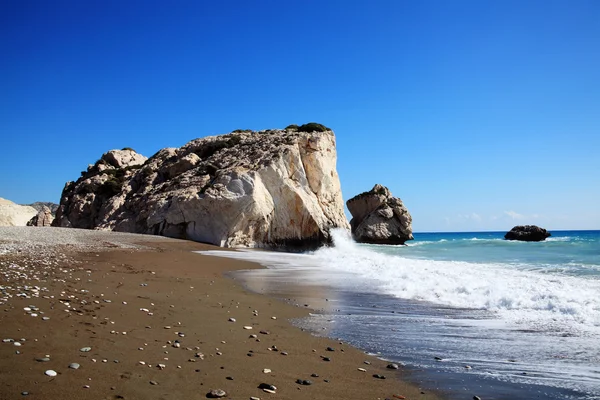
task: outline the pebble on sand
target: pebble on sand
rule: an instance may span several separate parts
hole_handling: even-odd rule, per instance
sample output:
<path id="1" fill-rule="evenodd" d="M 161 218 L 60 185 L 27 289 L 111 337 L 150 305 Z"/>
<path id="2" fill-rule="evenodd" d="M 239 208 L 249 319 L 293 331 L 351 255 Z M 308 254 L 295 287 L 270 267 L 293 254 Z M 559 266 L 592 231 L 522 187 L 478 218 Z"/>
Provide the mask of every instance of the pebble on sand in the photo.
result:
<path id="1" fill-rule="evenodd" d="M 266 383 L 262 383 L 257 387 L 260 389 L 261 389 L 266 392 L 271 393 L 275 393 L 276 389 L 277 389 L 274 385 Z"/>
<path id="2" fill-rule="evenodd" d="M 82 352 L 89 352 L 93 349 L 90 347 L 84 347 L 79 350 Z"/>
<path id="3" fill-rule="evenodd" d="M 208 398 L 221 398 L 226 396 L 228 394 L 222 389 L 214 389 L 207 393 L 206 396 Z"/>
<path id="4" fill-rule="evenodd" d="M 53 370 L 46 370 L 45 373 L 45 375 L 52 377 L 53 377 L 57 376 L 57 372 Z"/>
<path id="5" fill-rule="evenodd" d="M 80 364 L 76 363 L 71 363 L 69 366 L 70 369 L 78 369 L 80 368 Z"/>

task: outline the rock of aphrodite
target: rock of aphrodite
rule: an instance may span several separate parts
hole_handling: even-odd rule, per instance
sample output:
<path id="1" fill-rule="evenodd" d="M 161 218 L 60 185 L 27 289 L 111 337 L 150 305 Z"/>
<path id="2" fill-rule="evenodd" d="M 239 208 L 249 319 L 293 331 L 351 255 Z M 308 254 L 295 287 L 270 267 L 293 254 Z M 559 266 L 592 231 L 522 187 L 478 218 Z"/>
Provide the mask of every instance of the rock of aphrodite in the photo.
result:
<path id="1" fill-rule="evenodd" d="M 33 226 L 40 227 L 51 226 L 54 219 L 54 217 L 50 208 L 44 205 L 37 214 L 27 222 L 27 226 Z"/>
<path id="2" fill-rule="evenodd" d="M 33 207 L 20 205 L 6 199 L 0 198 L 0 226 L 25 226 L 30 219 L 37 214 L 37 210 Z"/>
<path id="3" fill-rule="evenodd" d="M 533 225 L 527 225 L 523 226 L 516 226 L 512 228 L 509 232 L 505 234 L 505 239 L 509 240 L 530 241 L 542 241 L 551 236 L 551 235 L 547 230 L 537 226 Z"/>
<path id="4" fill-rule="evenodd" d="M 54 225 L 57 226 L 154 234 L 189 239 L 225 247 L 253 247 L 314 248 L 330 241 L 329 229 L 337 227 L 348 228 L 336 166 L 335 136 L 332 131 L 316 132 L 301 132 L 291 130 L 238 131 L 225 135 L 196 139 L 179 148 L 164 148 L 148 159 L 130 150 L 112 150 L 105 154 L 75 182 L 68 182 L 64 188 Z"/>
<path id="5" fill-rule="evenodd" d="M 376 244 L 404 244 L 406 240 L 413 240 L 412 229 L 412 218 L 408 211 L 400 199 L 392 196 L 388 188 L 378 184 L 376 184 L 371 191 L 365 192 L 354 197 L 347 201 L 347 206 L 352 216 L 351 225 L 352 235 L 357 242 Z"/>

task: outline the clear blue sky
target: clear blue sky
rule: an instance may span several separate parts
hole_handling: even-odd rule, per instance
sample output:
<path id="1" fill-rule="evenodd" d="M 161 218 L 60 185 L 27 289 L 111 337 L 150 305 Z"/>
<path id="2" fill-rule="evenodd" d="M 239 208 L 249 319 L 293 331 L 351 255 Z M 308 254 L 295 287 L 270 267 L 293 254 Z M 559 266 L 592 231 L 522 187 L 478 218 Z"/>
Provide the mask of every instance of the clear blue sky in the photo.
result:
<path id="1" fill-rule="evenodd" d="M 402 198 L 413 216 L 416 231 L 506 230 L 519 223 L 536 223 L 551 229 L 600 229 L 600 1 L 461 1 L 349 1 L 78 1 L 0 1 L 0 196 L 19 203 L 59 200 L 65 181 L 74 180 L 106 150 L 129 146 L 148 156 L 165 147 L 180 146 L 194 138 L 245 128 L 257 130 L 318 121 L 334 129 L 338 143 L 338 168 L 345 200 L 381 182 Z"/>

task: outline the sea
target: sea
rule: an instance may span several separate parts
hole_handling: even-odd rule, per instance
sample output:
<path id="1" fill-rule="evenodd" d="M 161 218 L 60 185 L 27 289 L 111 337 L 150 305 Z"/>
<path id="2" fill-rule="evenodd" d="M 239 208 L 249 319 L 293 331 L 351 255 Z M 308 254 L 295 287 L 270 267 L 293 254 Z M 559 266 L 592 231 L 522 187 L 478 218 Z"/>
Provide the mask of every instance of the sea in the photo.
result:
<path id="1" fill-rule="evenodd" d="M 505 241 L 501 232 L 415 233 L 414 239 L 403 246 L 357 244 L 344 230 L 333 231 L 334 245 L 313 252 L 298 254 L 260 251 L 210 251 L 201 253 L 258 262 L 268 268 L 235 272 L 232 276 L 251 290 L 280 298 L 293 304 L 313 309 L 308 317 L 293 322 L 314 334 L 339 339 L 383 359 L 405 365 L 407 377 L 423 389 L 441 392 L 448 399 L 471 399 L 475 396 L 486 399 L 600 399 L 600 231 L 552 231 L 552 236 L 542 242 Z"/>

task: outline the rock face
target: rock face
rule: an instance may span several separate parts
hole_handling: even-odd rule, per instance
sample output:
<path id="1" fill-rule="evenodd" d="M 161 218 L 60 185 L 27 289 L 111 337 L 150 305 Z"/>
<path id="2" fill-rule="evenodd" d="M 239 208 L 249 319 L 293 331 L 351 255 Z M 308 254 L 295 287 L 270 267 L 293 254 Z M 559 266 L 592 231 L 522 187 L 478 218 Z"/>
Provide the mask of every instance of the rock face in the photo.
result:
<path id="1" fill-rule="evenodd" d="M 54 219 L 51 209 L 49 207 L 43 206 L 41 210 L 32 218 L 27 222 L 26 226 L 46 227 L 51 225 Z"/>
<path id="2" fill-rule="evenodd" d="M 88 168 L 76 182 L 68 182 L 64 188 L 54 226 L 146 233 L 193 240 L 225 247 L 282 247 L 288 249 L 314 248 L 329 241 L 329 229 L 336 227 L 348 228 L 336 166 L 335 135 L 331 132 L 299 132 L 291 130 L 245 131 L 193 140 L 182 147 L 162 149 L 149 159 L 129 150 L 114 150 L 104 154 L 100 160 Z"/>
<path id="3" fill-rule="evenodd" d="M 358 242 L 376 244 L 404 244 L 406 240 L 413 240 L 412 229 L 412 218 L 408 211 L 399 198 L 393 197 L 388 188 L 378 184 L 376 184 L 371 191 L 365 192 L 354 197 L 347 201 L 347 207 L 352 215 L 351 226 L 353 238 Z"/>
<path id="4" fill-rule="evenodd" d="M 37 214 L 37 210 L 29 206 L 24 206 L 16 204 L 11 201 L 1 198 L 0 199 L 0 226 L 25 226 L 30 219 Z"/>
<path id="5" fill-rule="evenodd" d="M 526 225 L 524 226 L 516 226 L 512 228 L 509 232 L 505 234 L 505 239 L 509 240 L 530 241 L 542 241 L 551 236 L 551 235 L 547 230 L 534 225 Z"/>

